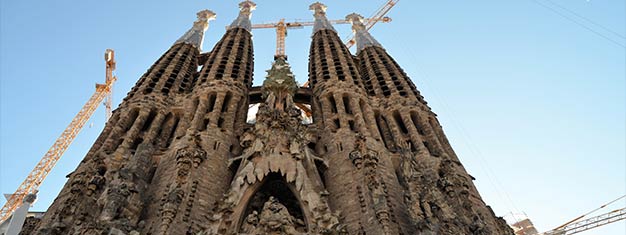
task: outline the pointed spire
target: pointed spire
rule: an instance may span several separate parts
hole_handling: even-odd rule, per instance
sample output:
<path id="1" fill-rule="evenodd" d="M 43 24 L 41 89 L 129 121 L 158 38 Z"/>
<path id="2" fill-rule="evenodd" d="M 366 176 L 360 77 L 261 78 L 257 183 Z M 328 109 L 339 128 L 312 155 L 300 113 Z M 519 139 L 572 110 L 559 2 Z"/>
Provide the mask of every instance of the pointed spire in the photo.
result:
<path id="1" fill-rule="evenodd" d="M 346 20 L 350 21 L 352 24 L 352 28 L 355 34 L 355 38 L 357 46 L 357 53 L 366 47 L 375 46 L 382 48 L 382 45 L 375 39 L 371 35 L 366 28 L 363 22 L 364 17 L 356 13 L 353 13 L 346 16 Z"/>
<path id="2" fill-rule="evenodd" d="M 251 1 L 247 0 L 239 4 L 240 10 L 239 16 L 235 19 L 229 27 L 229 29 L 236 28 L 242 28 L 250 32 L 251 32 L 251 24 L 250 20 L 252 11 L 256 9 L 256 4 Z"/>
<path id="3" fill-rule="evenodd" d="M 336 31 L 332 25 L 328 20 L 326 16 L 326 12 L 327 6 L 319 2 L 317 2 L 310 5 L 309 10 L 313 11 L 314 13 L 315 20 L 314 25 L 313 34 L 320 30 L 326 29 L 331 30 L 336 32 Z"/>
<path id="4" fill-rule="evenodd" d="M 298 89 L 298 85 L 292 72 L 291 67 L 284 56 L 277 56 L 272 64 L 271 69 L 267 70 L 267 75 L 262 87 L 262 93 L 265 100 L 265 107 L 279 111 L 288 111 L 294 106 L 293 97 Z"/>
<path id="5" fill-rule="evenodd" d="M 181 43 L 185 43 L 190 44 L 194 46 L 201 51 L 205 32 L 208 28 L 210 20 L 214 20 L 216 16 L 214 12 L 205 9 L 205 10 L 198 12 L 197 15 L 198 19 L 194 23 L 192 28 L 184 34 L 181 38 L 177 40 L 175 44 Z"/>
<path id="6" fill-rule="evenodd" d="M 293 94 L 297 90 L 298 86 L 296 81 L 295 76 L 291 70 L 291 67 L 284 56 L 277 56 L 272 64 L 271 69 L 265 71 L 268 73 L 262 87 L 266 90 L 285 90 Z"/>

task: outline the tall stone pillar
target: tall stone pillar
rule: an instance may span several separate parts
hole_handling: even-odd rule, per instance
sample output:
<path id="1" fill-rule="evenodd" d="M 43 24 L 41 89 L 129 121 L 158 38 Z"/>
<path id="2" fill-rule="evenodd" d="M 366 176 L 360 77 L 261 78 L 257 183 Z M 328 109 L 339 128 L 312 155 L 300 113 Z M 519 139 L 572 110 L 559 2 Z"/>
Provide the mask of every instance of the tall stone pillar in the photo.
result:
<path id="1" fill-rule="evenodd" d="M 314 13 L 315 19 L 309 64 L 309 80 L 313 93 L 313 104 L 314 122 L 320 131 L 320 138 L 317 149 L 330 165 L 324 175 L 327 188 L 330 194 L 330 206 L 341 214 L 342 221 L 350 233 L 385 234 L 408 234 L 410 225 L 402 198 L 399 182 L 395 174 L 391 156 L 380 140 L 378 133 L 371 128 L 374 120 L 370 118 L 371 108 L 353 57 L 340 39 L 325 15 L 326 6 L 320 3 L 315 3 L 309 7 Z"/>
<path id="2" fill-rule="evenodd" d="M 472 182 L 472 177 L 464 169 L 446 138 L 436 116 L 428 106 L 411 80 L 396 62 L 370 34 L 365 28 L 362 16 L 352 13 L 345 18 L 352 22 L 357 44 L 357 56 L 361 77 L 373 106 L 376 122 L 374 129 L 378 130 L 383 138 L 387 148 L 400 157 L 394 159 L 397 173 L 403 187 L 405 202 L 409 209 L 414 224 L 418 226 L 417 234 L 512 234 L 511 230 L 502 218 L 496 217 L 492 210 L 483 202 Z"/>
<path id="3" fill-rule="evenodd" d="M 41 234 L 98 234 L 110 232 L 123 232 L 140 231 L 145 224 L 144 211 L 151 198 L 149 193 L 155 166 L 159 164 L 162 153 L 171 146 L 184 125 L 181 119 L 184 114 L 175 108 L 181 104 L 180 99 L 191 91 L 192 81 L 198 65 L 197 59 L 200 53 L 204 33 L 208 27 L 208 21 L 214 18 L 214 12 L 205 10 L 198 13 L 198 18 L 191 29 L 176 42 L 139 80 L 120 106 L 114 113 L 97 140 L 77 169 L 68 176 L 68 181 L 57 198 L 45 214 L 36 233 Z"/>
<path id="4" fill-rule="evenodd" d="M 256 6 L 252 1 L 245 1 L 240 4 L 240 14 L 228 28 L 226 33 L 211 51 L 194 81 L 192 92 L 186 96 L 183 102 L 184 119 L 187 123 L 180 138 L 175 140 L 162 159 L 155 173 L 155 180 L 151 192 L 159 203 L 152 203 L 148 213 L 157 214 L 146 222 L 147 230 L 155 234 L 175 234 L 182 231 L 193 234 L 208 228 L 211 218 L 205 214 L 211 210 L 227 191 L 234 169 L 229 168 L 229 160 L 240 151 L 239 137 L 246 123 L 248 100 L 248 91 L 252 83 L 253 69 L 253 50 L 250 17 Z"/>

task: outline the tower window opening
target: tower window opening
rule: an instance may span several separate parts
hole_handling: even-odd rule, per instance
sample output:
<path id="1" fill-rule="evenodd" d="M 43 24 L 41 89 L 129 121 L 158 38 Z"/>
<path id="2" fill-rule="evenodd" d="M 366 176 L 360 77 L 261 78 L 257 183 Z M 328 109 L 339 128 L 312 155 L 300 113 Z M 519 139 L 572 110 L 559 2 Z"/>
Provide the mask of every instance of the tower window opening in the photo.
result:
<path id="1" fill-rule="evenodd" d="M 346 114 L 353 114 L 350 103 L 350 100 L 348 96 L 343 96 L 342 99 L 344 106 L 344 107 Z"/>
<path id="2" fill-rule="evenodd" d="M 213 111 L 216 100 L 216 93 L 214 92 L 212 92 L 209 96 L 208 104 L 207 113 L 209 113 Z"/>
<path id="3" fill-rule="evenodd" d="M 231 92 L 227 92 L 225 97 L 222 103 L 221 112 L 223 113 L 227 111 L 228 109 L 229 104 L 232 97 L 232 93 Z"/>
<path id="4" fill-rule="evenodd" d="M 137 150 L 138 146 L 139 145 L 143 142 L 143 138 L 137 137 L 139 138 L 136 138 L 133 142 L 133 144 L 132 144 L 130 149 L 131 151 L 132 152 L 136 150 Z"/>
<path id="5" fill-rule="evenodd" d="M 396 110 L 393 114 L 393 116 L 398 126 L 402 132 L 404 134 L 408 134 L 408 129 L 404 123 L 404 122 L 399 112 L 397 111 Z"/>
<path id="6" fill-rule="evenodd" d="M 155 118 L 156 114 L 156 112 L 155 110 L 151 110 L 144 124 L 141 129 L 142 133 L 143 131 L 147 131 L 150 127 Z"/>
<path id="7" fill-rule="evenodd" d="M 317 171 L 320 177 L 322 183 L 324 187 L 325 189 L 326 187 L 326 180 L 324 176 L 326 171 L 326 167 L 322 161 L 317 161 L 316 159 L 315 163 Z"/>
<path id="8" fill-rule="evenodd" d="M 385 144 L 386 147 L 390 150 L 392 150 L 393 145 L 391 141 L 393 139 L 388 125 L 386 119 L 380 115 L 379 111 L 375 111 L 374 113 L 378 130 L 382 139 Z"/>
<path id="9" fill-rule="evenodd" d="M 223 128 L 224 119 L 220 117 L 218 120 L 218 124 L 217 124 L 219 128 Z"/>
<path id="10" fill-rule="evenodd" d="M 334 96 L 331 95 L 328 97 L 329 103 L 330 101 L 331 109 L 332 113 L 338 113 L 337 109 L 337 105 L 335 99 L 334 100 Z"/>
<path id="11" fill-rule="evenodd" d="M 123 133 L 125 133 L 129 131 L 137 120 L 137 118 L 139 114 L 139 108 L 133 108 L 130 113 L 129 117 L 127 120 L 125 128 Z"/>
<path id="12" fill-rule="evenodd" d="M 205 118 L 203 121 L 203 125 L 201 127 L 199 131 L 203 131 L 207 129 L 209 124 L 210 124 L 210 120 L 209 118 Z"/>
<path id="13" fill-rule="evenodd" d="M 391 93 L 388 88 L 387 88 L 383 90 L 383 95 L 386 96 L 390 96 L 391 94 Z"/>
<path id="14" fill-rule="evenodd" d="M 165 148 L 168 148 L 171 144 L 176 134 L 175 134 L 177 130 L 179 124 L 179 120 L 180 121 L 178 117 L 175 117 L 174 121 L 174 125 L 173 125 L 168 138 L 166 144 Z"/>
<path id="15" fill-rule="evenodd" d="M 435 156 L 435 157 L 439 155 L 436 155 L 432 148 L 432 147 L 429 142 L 425 141 L 423 141 L 423 145 L 424 145 L 429 154 L 430 155 Z"/>
<path id="16" fill-rule="evenodd" d="M 335 119 L 333 120 L 335 129 L 336 130 L 338 129 L 341 128 L 340 121 L 339 119 Z"/>

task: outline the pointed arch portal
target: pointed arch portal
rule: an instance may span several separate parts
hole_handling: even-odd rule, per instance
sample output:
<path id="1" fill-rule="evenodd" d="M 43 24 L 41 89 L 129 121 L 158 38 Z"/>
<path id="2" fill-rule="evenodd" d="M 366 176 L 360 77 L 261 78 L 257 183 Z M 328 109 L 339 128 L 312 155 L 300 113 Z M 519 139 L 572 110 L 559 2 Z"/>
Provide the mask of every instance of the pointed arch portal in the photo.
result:
<path id="1" fill-rule="evenodd" d="M 238 221 L 238 231 L 242 232 L 248 223 L 247 220 L 252 217 L 255 217 L 257 223 L 264 220 L 282 220 L 287 219 L 281 217 L 290 217 L 289 220 L 293 221 L 293 227 L 299 232 L 304 232 L 308 231 L 307 227 L 306 217 L 299 199 L 293 192 L 293 186 L 286 182 L 284 178 L 280 173 L 272 172 L 267 175 L 263 181 L 257 187 L 253 187 L 254 193 L 247 198 L 243 198 L 242 202 L 247 202 L 245 208 Z M 276 211 L 282 209 L 286 209 L 288 213 Z M 269 214 L 272 218 L 263 218 L 263 216 L 267 217 Z"/>

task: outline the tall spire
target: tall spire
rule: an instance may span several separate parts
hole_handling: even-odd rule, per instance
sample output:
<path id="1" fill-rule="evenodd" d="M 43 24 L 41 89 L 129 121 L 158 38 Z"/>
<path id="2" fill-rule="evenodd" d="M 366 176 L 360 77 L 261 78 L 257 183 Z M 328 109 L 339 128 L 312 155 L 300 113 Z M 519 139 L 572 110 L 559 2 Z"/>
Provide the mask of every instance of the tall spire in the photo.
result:
<path id="1" fill-rule="evenodd" d="M 239 4 L 240 10 L 239 16 L 233 21 L 229 28 L 229 29 L 236 28 L 241 28 L 245 29 L 250 32 L 251 32 L 251 24 L 250 20 L 252 11 L 256 9 L 256 4 L 251 1 L 247 0 Z"/>
<path id="2" fill-rule="evenodd" d="M 367 47 L 373 46 L 382 47 L 380 43 L 375 39 L 371 35 L 367 30 L 363 22 L 364 17 L 356 13 L 353 13 L 346 16 L 346 20 L 350 21 L 352 24 L 352 28 L 355 33 L 355 38 L 357 46 L 357 53 L 363 49 Z"/>
<path id="3" fill-rule="evenodd" d="M 271 69 L 267 70 L 267 74 L 266 79 L 263 83 L 263 95 L 266 100 L 266 105 L 272 106 L 272 109 L 281 111 L 285 111 L 293 106 L 293 98 L 298 88 L 297 82 L 289 64 L 284 57 L 278 56 L 272 64 Z"/>
<path id="4" fill-rule="evenodd" d="M 202 50 L 202 46 L 204 37 L 204 33 L 208 28 L 210 20 L 214 20 L 216 16 L 214 12 L 205 9 L 205 10 L 198 12 L 197 15 L 198 19 L 194 23 L 192 28 L 184 34 L 181 38 L 177 40 L 175 44 L 182 43 L 186 43 L 195 46 L 198 50 Z"/>
<path id="5" fill-rule="evenodd" d="M 326 12 L 327 6 L 319 2 L 317 2 L 310 5 L 309 9 L 314 12 L 315 21 L 314 24 L 313 34 L 320 30 L 326 29 L 331 30 L 336 32 L 336 31 L 326 17 Z"/>

